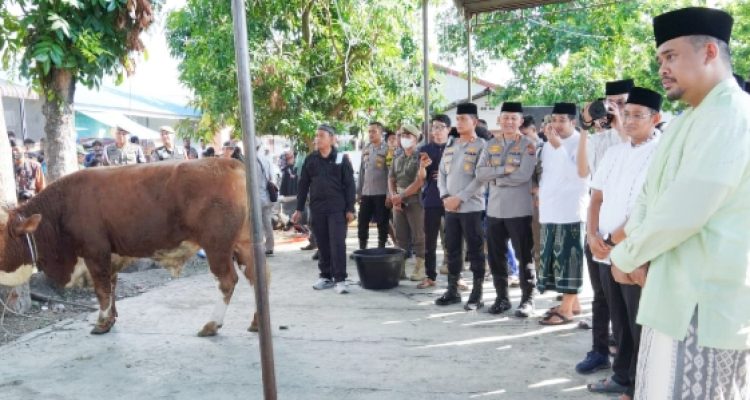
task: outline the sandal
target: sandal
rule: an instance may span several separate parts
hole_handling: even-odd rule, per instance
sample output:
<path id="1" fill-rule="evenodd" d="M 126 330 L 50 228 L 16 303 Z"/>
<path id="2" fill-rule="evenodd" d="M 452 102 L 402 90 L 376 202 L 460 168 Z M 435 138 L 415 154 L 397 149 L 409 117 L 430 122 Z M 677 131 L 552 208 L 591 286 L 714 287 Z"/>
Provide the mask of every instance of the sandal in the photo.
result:
<path id="1" fill-rule="evenodd" d="M 545 312 L 544 317 L 547 317 L 551 315 L 552 313 L 557 312 L 558 312 L 560 305 L 558 305 L 552 307 Z M 580 309 L 578 310 L 573 310 L 573 315 L 576 316 L 581 314 L 581 310 Z"/>
<path id="2" fill-rule="evenodd" d="M 607 378 L 587 385 L 588 390 L 593 393 L 615 393 L 622 394 L 626 392 L 628 386 L 621 385 L 610 378 Z"/>
<path id="3" fill-rule="evenodd" d="M 540 325 L 551 326 L 563 325 L 568 324 L 573 322 L 573 319 L 565 317 L 565 316 L 555 311 L 556 312 L 552 312 L 541 320 L 539 322 Z M 559 319 L 556 321 L 551 320 L 556 317 Z"/>

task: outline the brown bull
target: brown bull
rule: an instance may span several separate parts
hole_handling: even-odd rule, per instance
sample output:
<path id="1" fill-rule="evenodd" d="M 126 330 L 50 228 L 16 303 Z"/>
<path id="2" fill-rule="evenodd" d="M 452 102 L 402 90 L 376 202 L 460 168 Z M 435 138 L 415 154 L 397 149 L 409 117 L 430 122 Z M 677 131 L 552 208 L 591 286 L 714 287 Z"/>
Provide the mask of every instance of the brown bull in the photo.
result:
<path id="1" fill-rule="evenodd" d="M 212 272 L 218 280 L 221 295 L 210 319 L 199 332 L 200 336 L 215 335 L 221 326 L 238 277 L 234 265 L 234 260 L 252 285 L 255 281 L 254 264 L 251 256 L 252 246 L 248 221 L 244 166 L 236 160 L 213 158 L 186 162 L 167 162 L 119 167 L 103 167 L 76 172 L 53 183 L 25 204 L 13 210 L 0 210 L 0 271 L 24 274 L 34 262 L 52 281 L 61 286 L 69 282 L 79 256 L 84 260 L 93 281 L 100 308 L 99 318 L 92 332 L 96 334 L 109 332 L 117 317 L 114 294 L 117 277 L 112 261 L 114 255 L 125 257 L 150 257 L 162 250 L 176 249 L 183 242 L 204 248 Z M 255 315 L 250 330 L 257 329 L 257 315 Z"/>

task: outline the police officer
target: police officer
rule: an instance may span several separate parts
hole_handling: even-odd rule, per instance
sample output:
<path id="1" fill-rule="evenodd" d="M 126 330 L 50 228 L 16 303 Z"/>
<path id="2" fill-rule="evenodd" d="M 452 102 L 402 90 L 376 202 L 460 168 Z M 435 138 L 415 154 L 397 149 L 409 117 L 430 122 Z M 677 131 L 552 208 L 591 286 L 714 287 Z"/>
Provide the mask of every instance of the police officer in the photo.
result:
<path id="1" fill-rule="evenodd" d="M 131 133 L 120 127 L 116 127 L 115 144 L 106 147 L 104 154 L 104 165 L 126 165 L 146 162 L 146 160 L 141 147 L 131 143 L 125 138 Z"/>
<path id="2" fill-rule="evenodd" d="M 301 171 L 297 199 L 297 208 L 292 217 L 292 223 L 298 223 L 304 210 L 308 194 L 310 194 L 309 204 L 312 216 L 315 222 L 312 227 L 318 242 L 319 256 L 318 264 L 320 272 L 319 279 L 312 287 L 317 290 L 333 288 L 340 294 L 347 293 L 346 253 L 345 242 L 347 226 L 354 218 L 355 187 L 353 169 L 350 161 L 346 155 L 338 151 L 334 145 L 335 131 L 331 126 L 323 124 L 317 127 L 316 136 L 317 150 L 306 158 Z"/>
<path id="3" fill-rule="evenodd" d="M 369 236 L 369 225 L 373 217 L 378 229 L 378 247 L 385 247 L 388 233 L 388 214 L 386 208 L 386 202 L 388 171 L 388 166 L 386 162 L 388 147 L 383 138 L 384 126 L 378 122 L 373 122 L 368 126 L 369 144 L 363 149 L 357 188 L 357 199 L 359 203 L 358 228 L 359 248 L 366 249 Z"/>
<path id="4" fill-rule="evenodd" d="M 176 146 L 174 144 L 175 132 L 170 126 L 162 126 L 160 129 L 160 133 L 163 145 L 155 149 L 152 154 L 152 161 L 175 160 L 183 160 L 188 158 L 184 147 Z"/>
<path id="5" fill-rule="evenodd" d="M 529 317 L 533 311 L 533 293 L 536 283 L 536 274 L 532 254 L 533 243 L 532 224 L 532 178 L 536 165 L 536 145 L 529 137 L 522 135 L 519 128 L 524 121 L 522 103 L 504 102 L 497 122 L 501 129 L 487 144 L 485 151 L 480 159 L 476 178 L 483 183 L 489 183 L 489 191 L 487 235 L 489 263 L 496 292 L 496 300 L 488 311 L 493 314 L 499 314 L 511 308 L 508 293 L 508 280 L 507 245 L 509 238 L 519 263 L 519 270 L 522 298 L 515 315 L 519 317 Z"/>
<path id="6" fill-rule="evenodd" d="M 399 247 L 406 249 L 411 244 L 416 256 L 416 263 L 413 273 L 409 279 L 413 281 L 422 281 L 425 277 L 425 244 L 423 224 L 424 212 L 419 196 L 424 180 L 418 173 L 423 162 L 422 158 L 430 159 L 426 154 L 422 156 L 417 150 L 417 140 L 420 130 L 413 125 L 405 124 L 402 128 L 400 142 L 404 152 L 394 160 L 389 173 L 389 198 L 393 207 L 396 238 Z M 402 279 L 406 274 L 402 269 Z"/>
<path id="7" fill-rule="evenodd" d="M 463 264 L 462 250 L 464 239 L 467 245 L 467 251 L 473 274 L 473 288 L 465 308 L 482 307 L 482 287 L 485 271 L 484 238 L 482 230 L 482 214 L 485 208 L 483 192 L 485 187 L 475 178 L 479 159 L 485 150 L 485 141 L 477 136 L 475 130 L 478 121 L 476 104 L 466 103 L 457 106 L 456 129 L 459 137 L 454 139 L 445 149 L 439 168 L 439 189 L 445 210 L 445 230 L 449 272 L 447 291 L 434 302 L 438 305 L 458 304 L 461 300 L 458 290 L 458 280 Z"/>

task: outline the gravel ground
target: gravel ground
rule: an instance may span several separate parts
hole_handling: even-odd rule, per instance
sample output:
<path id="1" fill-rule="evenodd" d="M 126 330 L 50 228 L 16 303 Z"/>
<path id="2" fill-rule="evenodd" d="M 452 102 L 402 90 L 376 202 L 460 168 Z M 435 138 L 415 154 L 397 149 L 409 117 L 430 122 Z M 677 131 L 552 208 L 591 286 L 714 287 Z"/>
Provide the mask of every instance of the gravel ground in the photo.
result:
<path id="1" fill-rule="evenodd" d="M 98 304 L 92 288 L 80 288 L 60 289 L 51 285 L 42 274 L 35 274 L 32 278 L 30 284 L 32 293 L 50 300 L 35 299 L 29 313 L 24 315 L 17 315 L 6 312 L 0 317 L 0 346 L 12 341 L 26 333 L 36 330 L 69 318 L 83 319 L 89 313 L 98 309 Z M 118 276 L 118 284 L 116 290 L 116 298 L 121 299 L 140 295 L 151 289 L 165 284 L 173 279 L 167 270 L 163 269 L 148 259 L 142 259 L 132 265 Z M 194 257 L 185 264 L 181 277 L 185 277 L 208 273 L 208 266 L 207 261 L 198 257 Z"/>

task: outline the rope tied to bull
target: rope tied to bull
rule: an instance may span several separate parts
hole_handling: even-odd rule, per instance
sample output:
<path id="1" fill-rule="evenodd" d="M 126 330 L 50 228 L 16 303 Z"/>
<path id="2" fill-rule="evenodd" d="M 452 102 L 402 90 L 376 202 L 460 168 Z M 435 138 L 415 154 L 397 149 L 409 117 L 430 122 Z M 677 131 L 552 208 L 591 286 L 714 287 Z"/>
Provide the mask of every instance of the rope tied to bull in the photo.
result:
<path id="1" fill-rule="evenodd" d="M 36 270 L 38 270 L 37 264 L 38 254 L 36 242 L 33 233 L 25 233 L 26 242 L 31 256 L 32 263 L 32 267 Z M 20 222 L 23 222 L 24 218 L 20 213 L 17 213 Z"/>

